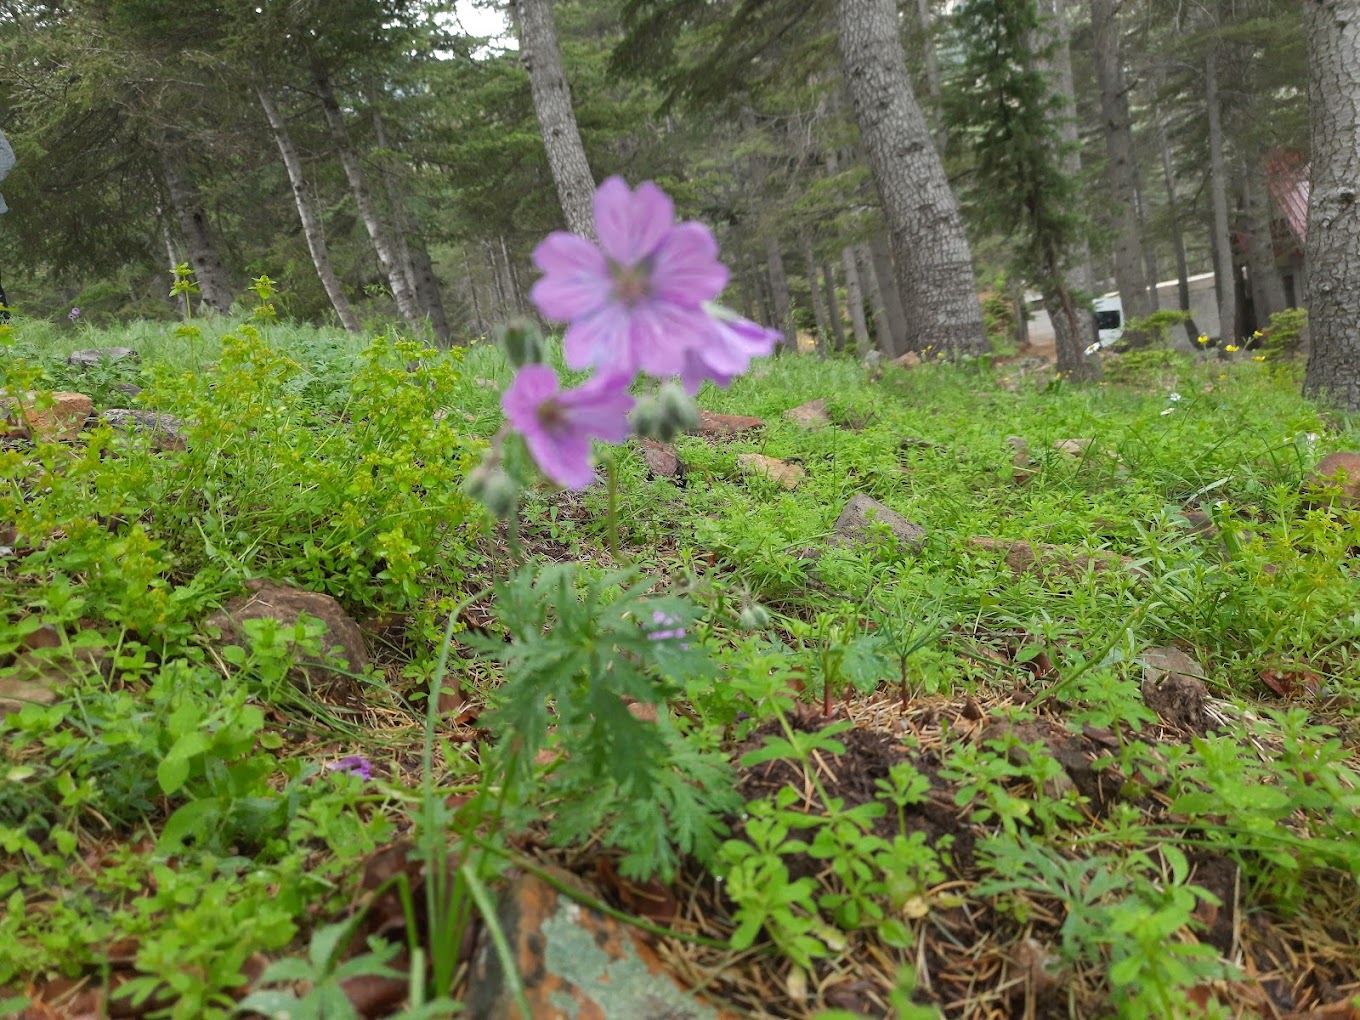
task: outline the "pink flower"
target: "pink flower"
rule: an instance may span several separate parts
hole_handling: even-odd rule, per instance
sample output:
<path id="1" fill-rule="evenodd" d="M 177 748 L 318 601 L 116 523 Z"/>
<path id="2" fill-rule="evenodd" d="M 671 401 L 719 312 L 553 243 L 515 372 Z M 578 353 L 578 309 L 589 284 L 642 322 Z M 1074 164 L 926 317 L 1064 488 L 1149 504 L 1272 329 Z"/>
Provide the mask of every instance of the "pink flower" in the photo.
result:
<path id="1" fill-rule="evenodd" d="M 747 371 L 752 357 L 771 355 L 776 342 L 783 338 L 780 332 L 768 329 L 718 306 L 709 306 L 714 326 L 712 338 L 704 346 L 692 348 L 686 352 L 686 361 L 680 375 L 687 393 L 696 394 L 704 381 L 711 381 L 722 388 L 728 387 L 734 377 Z"/>
<path id="2" fill-rule="evenodd" d="M 628 377 L 614 373 L 595 376 L 573 389 L 561 390 L 556 374 L 549 366 L 532 363 L 520 369 L 511 385 L 502 396 L 502 407 L 513 429 L 523 435 L 533 458 L 547 477 L 566 488 L 584 489 L 595 480 L 590 461 L 590 439 L 597 438 L 614 443 L 624 442 L 629 432 L 628 414 L 635 402 L 627 392 Z"/>
<path id="3" fill-rule="evenodd" d="M 356 776 L 366 781 L 372 779 L 372 764 L 367 758 L 361 755 L 349 755 L 337 761 L 329 763 L 325 766 L 327 770 L 341 772 Z"/>
<path id="4" fill-rule="evenodd" d="M 689 645 L 682 640 L 688 635 L 682 624 L 682 619 L 660 610 L 654 610 L 652 616 L 653 627 L 658 629 L 651 629 L 647 635 L 650 640 L 660 641 L 669 640 L 677 640 L 681 642 L 678 647 L 682 650 L 689 650 Z"/>
<path id="5" fill-rule="evenodd" d="M 654 183 L 645 182 L 632 192 L 621 178 L 611 177 L 598 188 L 594 204 L 599 246 L 578 235 L 555 231 L 534 250 L 533 261 L 545 274 L 532 288 L 531 297 L 545 318 L 569 323 L 564 338 L 565 363 L 573 369 L 597 368 L 632 378 L 639 370 L 658 377 L 675 376 L 686 370 L 688 352 L 715 342 L 713 321 L 703 305 L 719 294 L 728 280 L 728 271 L 717 259 L 717 243 L 709 229 L 698 222 L 675 223 L 673 203 Z"/>

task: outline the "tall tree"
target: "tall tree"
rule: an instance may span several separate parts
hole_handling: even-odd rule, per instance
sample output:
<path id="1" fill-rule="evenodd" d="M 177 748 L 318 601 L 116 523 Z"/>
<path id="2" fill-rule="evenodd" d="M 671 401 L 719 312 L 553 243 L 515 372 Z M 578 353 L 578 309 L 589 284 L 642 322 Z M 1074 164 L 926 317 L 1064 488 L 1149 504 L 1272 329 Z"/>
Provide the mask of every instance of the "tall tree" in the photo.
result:
<path id="1" fill-rule="evenodd" d="M 1310 0 L 1304 5 L 1310 64 L 1312 177 L 1307 234 L 1311 350 L 1304 381 L 1305 393 L 1321 396 L 1350 411 L 1360 411 L 1360 0 Z"/>
<path id="2" fill-rule="evenodd" d="M 957 205 L 907 73 L 896 8 L 892 0 L 834 0 L 838 44 L 848 91 L 892 243 L 898 285 L 908 319 L 908 347 L 916 350 L 930 345 L 950 355 L 979 354 L 988 348 L 969 247 Z"/>
<path id="3" fill-rule="evenodd" d="M 519 34 L 522 61 L 529 75 L 534 105 L 540 125 L 549 164 L 567 225 L 572 232 L 591 238 L 595 238 L 593 209 L 594 181 L 578 128 L 556 34 L 550 0 L 515 0 L 514 7 Z"/>

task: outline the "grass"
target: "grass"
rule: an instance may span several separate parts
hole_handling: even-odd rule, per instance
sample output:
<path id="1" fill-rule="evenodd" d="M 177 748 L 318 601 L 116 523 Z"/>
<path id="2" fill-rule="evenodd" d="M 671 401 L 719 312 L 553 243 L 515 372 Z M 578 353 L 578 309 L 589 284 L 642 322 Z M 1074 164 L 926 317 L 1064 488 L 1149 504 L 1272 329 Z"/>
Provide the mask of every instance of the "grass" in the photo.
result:
<path id="1" fill-rule="evenodd" d="M 492 347 L 444 353 L 262 319 L 76 330 L 17 319 L 0 366 L 5 390 L 84 388 L 102 408 L 129 401 L 119 382 L 143 387 L 133 404 L 184 419 L 183 451 L 97 428 L 74 443 L 3 441 L 0 676 L 37 700 L 0 721 L 0 898 L 0 1003 L 100 994 L 149 1016 L 226 1016 L 245 994 L 284 994 L 260 964 L 310 954 L 291 1013 L 306 1016 L 352 972 L 400 974 L 408 1015 L 438 1015 L 461 990 L 459 917 L 488 902 L 508 861 L 609 866 L 673 891 L 668 957 L 677 973 L 755 1016 L 932 1015 L 1168 1016 L 1314 1008 L 1360 990 L 1360 949 L 1343 918 L 1360 864 L 1352 705 L 1360 692 L 1356 511 L 1305 485 L 1324 453 L 1357 446 L 1356 426 L 1298 398 L 1296 369 L 1287 363 L 1169 361 L 1120 385 L 1074 387 L 1006 365 L 933 365 L 871 374 L 850 358 L 779 357 L 700 402 L 708 410 L 761 416 L 765 428 L 734 440 L 678 439 L 684 483 L 652 479 L 635 449 L 615 452 L 622 565 L 607 554 L 607 486 L 574 496 L 530 488 L 515 529 L 530 566 L 515 570 L 508 534 L 458 490 L 499 424 L 498 397 L 510 374 Z M 296 683 L 295 659 L 320 652 L 316 627 L 252 624 L 248 649 L 222 647 L 204 621 L 259 576 L 332 595 L 365 629 L 374 663 L 340 704 Z M 410 848 L 427 879 L 438 854 L 459 854 L 465 868 L 397 908 L 398 945 L 349 938 L 384 908 L 369 877 L 393 846 Z M 1187 719 L 1159 719 L 1140 690 L 1147 650 L 1161 645 L 1184 650 L 1200 665 L 1209 695 Z M 924 548 L 827 543 L 842 506 L 862 492 L 927 529 Z M 1125 568 L 1017 571 L 976 537 L 1126 556 Z M 799 462 L 808 475 L 793 492 L 737 469 L 746 451 Z M 132 346 L 142 357 L 81 374 L 63 362 L 73 348 Z M 826 399 L 833 426 L 808 432 L 781 415 L 807 400 Z M 638 630 L 655 612 L 684 624 L 683 648 Z M 326 768 L 347 754 L 372 760 L 372 780 Z M 656 706 L 655 722 L 623 710 L 619 695 Z M 1032 462 L 1018 475 L 1011 435 L 1025 439 Z M 598 897 L 626 910 L 630 899 L 606 883 Z M 522 833 L 553 849 L 523 860 Z M 1054 447 L 1069 438 L 1091 441 L 1075 457 Z M 1213 532 L 1191 529 L 1188 511 L 1203 512 Z"/>

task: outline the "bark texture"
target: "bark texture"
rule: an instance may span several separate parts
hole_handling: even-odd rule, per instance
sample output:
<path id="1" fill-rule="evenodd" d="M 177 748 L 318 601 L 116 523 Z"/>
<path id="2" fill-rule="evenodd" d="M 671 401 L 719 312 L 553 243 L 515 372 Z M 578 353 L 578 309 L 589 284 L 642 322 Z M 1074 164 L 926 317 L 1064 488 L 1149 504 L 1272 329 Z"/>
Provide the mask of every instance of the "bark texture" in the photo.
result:
<path id="1" fill-rule="evenodd" d="M 1309 0 L 1303 4 L 1310 63 L 1312 180 L 1306 244 L 1311 348 L 1304 384 L 1305 393 L 1323 397 L 1349 411 L 1360 411 L 1360 0 Z"/>
<path id="2" fill-rule="evenodd" d="M 1248 241 L 1248 261 L 1256 328 L 1264 328 L 1271 315 L 1287 307 L 1284 283 L 1276 262 L 1270 207 L 1263 167 L 1259 164 L 1246 170 L 1244 182 L 1245 211 Z"/>
<path id="3" fill-rule="evenodd" d="M 1058 132 L 1064 146 L 1062 165 L 1064 173 L 1073 181 L 1081 181 L 1083 172 L 1071 52 L 1071 35 L 1066 13 L 1066 0 L 1040 0 L 1039 9 L 1045 17 L 1044 31 L 1051 54 L 1046 69 L 1050 76 L 1050 89 L 1058 100 L 1057 112 Z M 1095 280 L 1089 239 L 1084 230 L 1070 247 L 1066 276 L 1079 302 L 1089 310 L 1091 293 Z"/>
<path id="4" fill-rule="evenodd" d="M 1220 342 L 1226 344 L 1234 342 L 1238 335 L 1236 319 L 1236 284 L 1228 213 L 1226 167 L 1220 102 L 1217 79 L 1217 54 L 1211 50 L 1205 60 L 1205 97 L 1208 115 L 1210 160 L 1210 185 L 1213 213 L 1213 242 L 1216 278 L 1216 295 L 1219 314 Z"/>
<path id="5" fill-rule="evenodd" d="M 826 304 L 818 280 L 818 266 L 811 237 L 806 231 L 800 231 L 800 245 L 804 263 L 816 328 L 816 348 L 819 354 L 825 355 L 828 347 L 829 325 Z"/>
<path id="6" fill-rule="evenodd" d="M 1113 210 L 1115 276 L 1126 318 L 1146 316 L 1150 311 L 1149 285 L 1142 258 L 1137 202 L 1138 180 L 1128 99 L 1122 64 L 1122 48 L 1117 16 L 1122 0 L 1092 0 L 1091 9 L 1093 44 L 1107 154 L 1110 194 Z"/>
<path id="7" fill-rule="evenodd" d="M 308 192 L 301 162 L 286 124 L 272 95 L 265 88 L 257 88 L 257 94 L 286 168 L 303 232 L 314 267 L 330 301 L 344 329 L 350 332 L 359 332 L 360 324 L 345 294 L 331 262 L 320 218 L 315 213 Z"/>
<path id="8" fill-rule="evenodd" d="M 827 261 L 822 267 L 822 279 L 827 303 L 828 315 L 832 333 L 832 340 L 836 351 L 844 350 L 846 343 L 846 337 L 844 329 L 833 264 Z"/>
<path id="9" fill-rule="evenodd" d="M 766 236 L 765 241 L 766 260 L 770 292 L 772 296 L 775 321 L 768 324 L 773 328 L 777 328 L 784 334 L 785 350 L 796 350 L 796 328 L 792 313 L 792 301 L 782 251 L 778 239 L 771 233 Z"/>
<path id="10" fill-rule="evenodd" d="M 1188 314 L 1184 324 L 1185 338 L 1183 343 L 1173 342 L 1173 346 L 1181 350 L 1194 350 L 1198 328 L 1193 318 L 1190 298 L 1188 264 L 1182 220 L 1178 209 L 1179 205 L 1169 145 L 1159 107 L 1153 106 L 1153 114 L 1167 199 L 1168 216 L 1171 224 L 1171 237 L 1176 264 L 1178 291 L 1178 308 Z"/>
<path id="11" fill-rule="evenodd" d="M 529 76 L 533 102 L 546 149 L 549 164 L 568 229 L 573 232 L 594 240 L 593 200 L 595 185 L 575 118 L 553 20 L 550 0 L 515 0 L 514 6 L 519 32 L 521 60 Z"/>
<path id="12" fill-rule="evenodd" d="M 180 229 L 196 279 L 202 304 L 223 315 L 228 312 L 234 299 L 234 293 L 197 187 L 184 171 L 173 148 L 173 142 L 167 141 L 159 153 L 163 175 L 170 203 Z"/>
<path id="13" fill-rule="evenodd" d="M 870 341 L 864 306 L 864 293 L 853 247 L 845 247 L 842 251 L 842 265 L 846 278 L 847 305 L 855 341 L 860 354 L 868 353 Z"/>
<path id="14" fill-rule="evenodd" d="M 402 318 L 412 330 L 419 332 L 423 325 L 423 315 L 408 281 L 406 270 L 388 230 L 381 217 L 362 173 L 358 155 L 350 139 L 343 115 L 325 69 L 317 65 L 313 70 L 313 79 L 317 87 L 328 128 L 352 194 Z"/>
<path id="15" fill-rule="evenodd" d="M 838 42 L 847 87 L 891 239 L 899 290 L 908 320 L 908 348 L 917 350 L 931 344 L 951 355 L 980 354 L 988 349 L 969 248 L 956 202 L 907 73 L 896 8 L 892 0 L 834 0 Z"/>
<path id="16" fill-rule="evenodd" d="M 879 283 L 895 356 L 906 352 L 907 325 L 905 312 L 897 288 L 897 282 L 891 255 L 891 242 L 885 232 L 874 233 L 869 245 L 872 261 Z"/>

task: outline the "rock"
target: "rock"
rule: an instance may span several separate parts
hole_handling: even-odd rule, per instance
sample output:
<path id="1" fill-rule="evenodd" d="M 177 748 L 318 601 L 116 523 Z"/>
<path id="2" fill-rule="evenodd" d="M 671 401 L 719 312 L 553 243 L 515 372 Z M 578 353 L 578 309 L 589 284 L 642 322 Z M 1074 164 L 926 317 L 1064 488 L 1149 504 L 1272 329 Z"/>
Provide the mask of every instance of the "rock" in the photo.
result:
<path id="1" fill-rule="evenodd" d="M 801 466 L 763 455 L 752 453 L 744 453 L 737 457 L 738 466 L 743 473 L 759 475 L 769 478 L 787 490 L 795 489 L 807 473 Z"/>
<path id="2" fill-rule="evenodd" d="M 1013 481 L 1017 484 L 1022 484 L 1030 479 L 1036 473 L 1033 467 L 1033 461 L 1030 455 L 1028 441 L 1023 437 L 1016 435 L 1006 436 L 1006 441 L 1015 451 L 1012 459 L 1013 469 Z"/>
<path id="3" fill-rule="evenodd" d="M 1015 574 L 1028 573 L 1038 576 L 1058 575 L 1076 579 L 1083 576 L 1089 570 L 1101 573 L 1129 571 L 1141 576 L 1145 573 L 1136 566 L 1131 558 L 1101 550 L 1081 550 L 1043 543 L 1032 543 L 1022 540 L 1010 540 L 987 537 L 972 537 L 967 543 L 976 548 L 1003 553 L 1007 565 Z"/>
<path id="4" fill-rule="evenodd" d="M 639 442 L 643 458 L 653 477 L 672 479 L 683 477 L 687 468 L 672 446 L 649 439 L 642 438 Z"/>
<path id="5" fill-rule="evenodd" d="M 135 362 L 139 360 L 139 353 L 131 348 L 123 347 L 109 347 L 78 350 L 71 353 L 67 359 L 68 366 L 83 369 L 98 367 L 106 362 L 110 364 L 126 360 Z"/>
<path id="6" fill-rule="evenodd" d="M 785 411 L 783 415 L 784 419 L 806 429 L 813 430 L 822 428 L 831 423 L 827 410 L 827 402 L 823 397 L 803 404 Z"/>
<path id="7" fill-rule="evenodd" d="M 884 537 L 876 526 L 886 528 L 893 538 L 912 551 L 919 551 L 924 545 L 927 533 L 924 528 L 864 494 L 857 494 L 846 505 L 833 526 L 835 533 L 831 540 L 832 545 L 862 545 L 880 543 Z"/>
<path id="8" fill-rule="evenodd" d="M 182 420 L 174 415 L 134 409 L 108 409 L 100 413 L 98 418 L 113 428 L 125 432 L 145 431 L 150 433 L 155 447 L 164 450 L 184 450 L 185 444 L 181 431 L 183 424 Z"/>
<path id="9" fill-rule="evenodd" d="M 39 410 L 36 405 L 36 394 L 30 391 L 17 401 L 11 396 L 0 392 L 0 408 L 9 420 L 26 423 L 33 439 L 49 441 L 71 441 L 77 437 L 93 409 L 93 399 L 80 393 L 64 391 L 53 393 L 53 405 Z"/>
<path id="10" fill-rule="evenodd" d="M 55 702 L 61 689 L 80 677 L 103 670 L 112 661 L 103 649 L 62 647 L 62 640 L 55 628 L 45 627 L 26 636 L 22 644 L 30 650 L 19 655 L 0 675 L 0 717 L 20 710 L 25 703 L 49 705 Z"/>
<path id="11" fill-rule="evenodd" d="M 745 433 L 764 426 L 763 420 L 750 416 L 718 414 L 700 410 L 698 424 L 691 433 L 710 438 L 727 438 Z"/>
<path id="12" fill-rule="evenodd" d="M 1176 515 L 1183 523 L 1185 532 L 1195 535 L 1200 535 L 1210 539 L 1217 538 L 1220 533 L 1211 516 L 1205 511 L 1195 508 L 1186 508 Z"/>
<path id="13" fill-rule="evenodd" d="M 902 368 L 912 368 L 921 365 L 921 358 L 918 353 L 909 351 L 898 357 L 893 360 L 893 364 Z"/>
<path id="14" fill-rule="evenodd" d="M 1086 456 L 1095 442 L 1094 438 L 1069 438 L 1071 439 L 1056 440 L 1053 444 L 1053 449 L 1059 453 L 1076 458 L 1080 458 Z"/>
<path id="15" fill-rule="evenodd" d="M 344 663 L 342 667 L 352 674 L 362 674 L 367 668 L 370 661 L 361 629 L 344 611 L 335 599 L 327 595 L 279 585 L 263 580 L 255 580 L 247 583 L 248 594 L 233 599 L 205 621 L 206 626 L 220 629 L 222 644 L 246 645 L 244 621 L 271 618 L 278 622 L 282 630 L 290 632 L 302 614 L 320 621 L 326 627 L 320 639 L 323 651 Z M 315 657 L 298 658 L 289 676 L 301 686 L 332 701 L 343 702 L 356 700 L 358 687 L 352 679 Z"/>
<path id="16" fill-rule="evenodd" d="M 1309 480 L 1309 487 L 1316 492 L 1331 490 L 1337 492 L 1338 502 L 1343 506 L 1351 507 L 1360 506 L 1360 452 L 1342 451 L 1328 455 L 1319 462 Z M 1341 480 L 1338 487 L 1336 480 L 1339 476 Z"/>
<path id="17" fill-rule="evenodd" d="M 111 385 L 111 389 L 131 398 L 137 397 L 142 391 L 141 387 L 135 384 L 127 382 L 116 382 Z"/>
<path id="18" fill-rule="evenodd" d="M 899 442 L 899 451 L 904 452 L 911 449 L 930 450 L 942 450 L 947 449 L 943 445 L 920 437 L 906 437 Z"/>
<path id="19" fill-rule="evenodd" d="M 1202 734 L 1206 731 L 1208 719 L 1204 704 L 1208 694 L 1202 667 L 1187 654 L 1172 646 L 1162 646 L 1146 649 L 1140 657 L 1145 669 L 1141 687 L 1144 701 L 1166 724 L 1183 728 Z"/>
<path id="20" fill-rule="evenodd" d="M 501 963 L 490 938 L 483 934 L 473 958 L 463 1002 L 467 1015 L 484 1020 L 535 1020 L 564 1017 L 588 1020 L 736 1020 L 736 1015 L 703 1002 L 666 972 L 657 954 L 635 938 L 631 927 L 575 902 L 535 875 L 525 875 L 512 882 L 502 895 L 496 915 L 515 959 L 515 969 L 522 978 L 531 1018 L 523 1018 L 505 981 Z M 570 887 L 580 883 L 570 873 L 550 868 L 554 877 Z"/>

